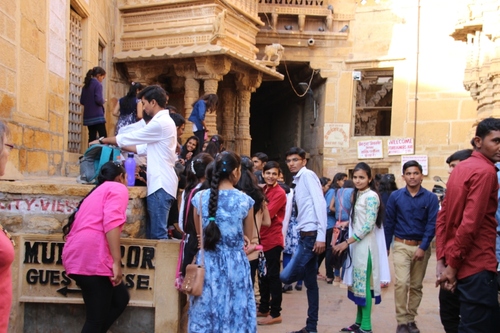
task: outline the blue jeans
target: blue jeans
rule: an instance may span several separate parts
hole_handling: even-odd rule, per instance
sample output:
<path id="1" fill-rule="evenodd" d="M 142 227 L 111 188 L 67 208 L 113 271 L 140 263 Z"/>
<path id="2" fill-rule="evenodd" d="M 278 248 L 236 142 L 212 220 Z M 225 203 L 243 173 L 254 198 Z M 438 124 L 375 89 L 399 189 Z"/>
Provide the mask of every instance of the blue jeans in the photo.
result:
<path id="1" fill-rule="evenodd" d="M 291 260 L 291 259 L 293 255 L 288 253 L 283 253 L 283 269 L 285 269 Z M 296 284 L 296 285 L 301 286 L 302 286 L 303 282 L 302 280 L 298 280 Z"/>
<path id="2" fill-rule="evenodd" d="M 162 188 L 147 196 L 147 209 L 149 216 L 149 218 L 146 223 L 146 238 L 151 239 L 168 239 L 167 225 L 167 221 L 170 209 L 175 199 Z"/>
<path id="3" fill-rule="evenodd" d="M 306 323 L 306 330 L 309 332 L 317 332 L 317 326 L 319 307 L 319 293 L 317 281 L 317 256 L 312 250 L 316 241 L 316 236 L 307 236 L 303 237 L 300 237 L 298 246 L 290 262 L 283 270 L 280 275 L 281 281 L 287 285 L 299 280 L 304 280 L 304 283 L 307 289 L 308 309 L 308 317 Z"/>

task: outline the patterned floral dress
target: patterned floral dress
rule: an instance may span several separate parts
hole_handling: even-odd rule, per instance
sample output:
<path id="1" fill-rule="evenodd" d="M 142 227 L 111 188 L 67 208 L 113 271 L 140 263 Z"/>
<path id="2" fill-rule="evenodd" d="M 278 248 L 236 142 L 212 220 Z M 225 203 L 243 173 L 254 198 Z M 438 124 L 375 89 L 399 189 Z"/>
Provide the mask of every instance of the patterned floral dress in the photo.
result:
<path id="1" fill-rule="evenodd" d="M 372 265 L 372 279 L 371 288 L 373 288 L 375 301 L 376 305 L 381 302 L 380 290 L 380 283 L 381 281 L 379 253 L 380 249 L 375 232 L 381 230 L 375 226 L 380 201 L 377 193 L 368 188 L 368 189 L 358 192 L 358 196 L 354 207 L 355 213 L 351 228 L 352 233 L 362 240 L 356 242 L 351 245 L 352 261 L 352 284 L 350 284 L 348 291 L 348 297 L 356 304 L 362 306 L 366 306 L 366 293 L 367 295 L 366 284 L 368 257 L 371 253 Z"/>
<path id="2" fill-rule="evenodd" d="M 256 306 L 253 287 L 250 276 L 250 269 L 247 257 L 243 249 L 244 245 L 243 236 L 243 220 L 248 214 L 249 209 L 253 208 L 254 200 L 239 190 L 233 189 L 229 190 L 219 190 L 219 196 L 216 217 L 216 222 L 221 232 L 221 238 L 214 251 L 205 251 L 205 277 L 202 296 L 198 297 L 190 296 L 190 303 L 188 333 L 219 333 L 223 332 L 240 333 L 257 333 L 256 322 Z M 199 212 L 200 196 L 202 194 L 202 207 L 203 227 L 208 226 L 208 202 L 210 189 L 196 194 L 192 200 L 192 204 Z M 196 260 L 200 264 L 200 255 Z"/>
<path id="3" fill-rule="evenodd" d="M 292 210 L 287 230 L 285 237 L 285 244 L 283 252 L 284 253 L 293 255 L 298 245 L 299 239 L 299 232 L 297 229 L 298 222 L 297 221 L 297 215 L 298 215 L 296 202 L 295 201 L 295 195 L 292 201 Z"/>

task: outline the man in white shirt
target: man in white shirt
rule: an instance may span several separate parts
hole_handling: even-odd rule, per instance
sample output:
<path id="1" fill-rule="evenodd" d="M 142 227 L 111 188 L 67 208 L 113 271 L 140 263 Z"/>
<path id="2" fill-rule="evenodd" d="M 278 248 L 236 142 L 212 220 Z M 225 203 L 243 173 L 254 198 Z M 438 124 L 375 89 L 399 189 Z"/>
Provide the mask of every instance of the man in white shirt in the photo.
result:
<path id="1" fill-rule="evenodd" d="M 166 92 L 160 86 L 148 86 L 139 93 L 138 98 L 142 100 L 144 112 L 154 117 L 147 125 L 135 131 L 119 134 L 115 137 L 102 138 L 90 143 L 113 144 L 120 147 L 147 144 L 147 156 L 148 160 L 147 175 L 148 194 L 147 199 L 147 207 L 149 215 L 149 219 L 146 225 L 146 237 L 150 239 L 168 239 L 167 220 L 170 208 L 175 199 L 177 192 L 178 179 L 174 170 L 174 166 L 176 159 L 175 151 L 177 144 L 176 126 L 165 107 L 167 100 Z"/>
<path id="2" fill-rule="evenodd" d="M 296 173 L 293 181 L 295 188 L 294 201 L 297 207 L 297 229 L 299 232 L 299 243 L 297 249 L 289 263 L 280 275 L 281 281 L 287 285 L 299 280 L 303 280 L 307 289 L 308 309 L 308 317 L 306 321 L 306 327 L 293 333 L 317 333 L 317 326 L 319 307 L 319 293 L 317 281 L 317 255 L 325 251 L 326 225 L 326 203 L 324 199 L 321 185 L 318 177 L 314 172 L 306 168 L 306 153 L 303 149 L 296 147 L 292 147 L 286 154 L 286 162 L 291 173 Z"/>

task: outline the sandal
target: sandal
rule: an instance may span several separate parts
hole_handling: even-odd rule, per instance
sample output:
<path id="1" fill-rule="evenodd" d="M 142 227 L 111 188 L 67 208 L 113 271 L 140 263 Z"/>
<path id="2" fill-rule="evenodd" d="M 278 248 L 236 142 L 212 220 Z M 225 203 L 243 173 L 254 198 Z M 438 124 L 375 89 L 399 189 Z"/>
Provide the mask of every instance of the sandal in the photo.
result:
<path id="1" fill-rule="evenodd" d="M 327 284 L 333 284 L 334 279 L 332 278 L 327 278 L 326 280 Z"/>
<path id="2" fill-rule="evenodd" d="M 341 332 L 358 332 L 356 331 L 360 328 L 360 324 L 355 323 L 347 327 L 342 328 L 340 331 Z"/>

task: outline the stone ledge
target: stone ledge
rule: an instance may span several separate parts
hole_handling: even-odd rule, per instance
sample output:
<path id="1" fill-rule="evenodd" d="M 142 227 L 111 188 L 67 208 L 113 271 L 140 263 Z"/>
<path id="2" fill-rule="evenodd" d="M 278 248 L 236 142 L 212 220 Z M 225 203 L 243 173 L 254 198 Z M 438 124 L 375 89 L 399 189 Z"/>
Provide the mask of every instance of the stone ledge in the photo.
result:
<path id="1" fill-rule="evenodd" d="M 57 196 L 61 195 L 68 196 L 84 196 L 92 189 L 93 185 L 86 185 L 77 183 L 75 177 L 27 177 L 23 180 L 15 181 L 0 181 L 0 193 L 25 194 L 38 194 L 53 195 Z M 147 187 L 128 187 L 130 199 L 145 198 L 147 195 Z"/>

